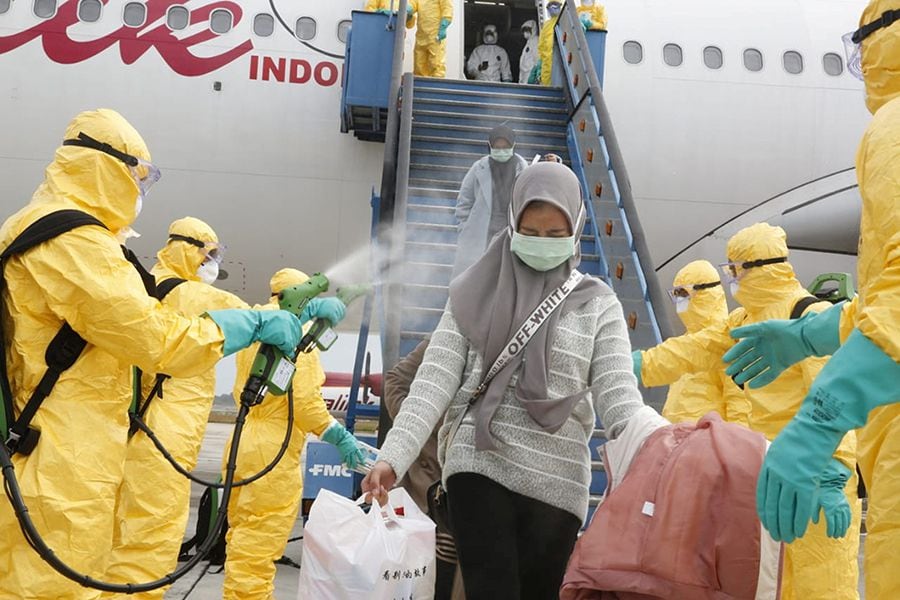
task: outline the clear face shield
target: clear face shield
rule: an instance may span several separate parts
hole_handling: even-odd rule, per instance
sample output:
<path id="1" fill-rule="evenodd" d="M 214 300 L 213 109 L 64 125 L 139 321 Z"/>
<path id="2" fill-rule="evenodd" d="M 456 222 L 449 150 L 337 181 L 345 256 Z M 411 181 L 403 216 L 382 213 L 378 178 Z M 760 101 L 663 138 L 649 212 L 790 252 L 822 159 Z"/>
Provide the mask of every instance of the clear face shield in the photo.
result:
<path id="1" fill-rule="evenodd" d="M 700 291 L 713 288 L 721 285 L 720 281 L 682 286 L 677 286 L 671 289 L 667 290 L 669 298 L 675 306 L 678 313 L 686 312 L 690 305 L 690 301 L 695 294 Z"/>
<path id="2" fill-rule="evenodd" d="M 170 234 L 169 241 L 181 241 L 192 245 L 200 249 L 204 256 L 204 262 L 214 262 L 219 264 L 223 261 L 227 246 L 218 242 L 205 242 L 192 237 L 176 234 Z"/>
<path id="3" fill-rule="evenodd" d="M 870 35 L 881 29 L 889 27 L 900 20 L 900 9 L 886 11 L 877 19 L 860 27 L 860 28 L 852 32 L 847 33 L 842 36 L 842 40 L 844 47 L 847 66 L 848 71 L 856 78 L 862 81 L 863 77 L 861 62 L 861 43 Z"/>
<path id="4" fill-rule="evenodd" d="M 718 265 L 723 275 L 723 281 L 728 284 L 736 283 L 745 277 L 750 269 L 756 268 L 768 265 L 787 262 L 787 257 L 777 257 L 779 258 L 761 259 L 751 261 L 739 262 L 735 261 L 723 263 Z"/>

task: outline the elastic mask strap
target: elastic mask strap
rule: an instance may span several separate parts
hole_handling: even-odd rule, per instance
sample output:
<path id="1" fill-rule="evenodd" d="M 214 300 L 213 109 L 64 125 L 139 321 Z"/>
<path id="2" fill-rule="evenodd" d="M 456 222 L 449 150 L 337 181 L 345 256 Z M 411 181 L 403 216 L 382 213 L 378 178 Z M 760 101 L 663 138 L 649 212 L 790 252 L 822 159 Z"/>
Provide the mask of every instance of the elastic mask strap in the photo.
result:
<path id="1" fill-rule="evenodd" d="M 693 285 L 692 288 L 694 291 L 698 291 L 706 289 L 715 288 L 713 287 L 722 286 L 721 281 L 715 281 L 717 282 L 702 283 Z"/>
<path id="2" fill-rule="evenodd" d="M 112 156 L 131 167 L 137 167 L 140 161 L 136 157 L 118 150 L 107 143 L 101 142 L 81 132 L 80 132 L 77 139 L 68 139 L 63 141 L 63 146 L 72 146 L 83 147 L 100 151 Z"/>
<path id="3" fill-rule="evenodd" d="M 195 238 L 189 236 L 185 236 L 177 234 L 169 234 L 169 241 L 182 241 L 198 247 L 202 249 L 206 247 L 206 243 L 202 242 L 202 241 Z"/>
<path id="4" fill-rule="evenodd" d="M 865 39 L 877 30 L 891 26 L 895 22 L 900 21 L 900 9 L 896 10 L 889 10 L 884 12 L 879 19 L 864 25 L 854 32 L 851 39 L 854 43 L 859 44 Z"/>
<path id="5" fill-rule="evenodd" d="M 744 262 L 739 265 L 744 269 L 746 269 L 787 262 L 787 257 L 781 257 L 777 258 L 765 259 L 760 259 L 752 261 Z"/>

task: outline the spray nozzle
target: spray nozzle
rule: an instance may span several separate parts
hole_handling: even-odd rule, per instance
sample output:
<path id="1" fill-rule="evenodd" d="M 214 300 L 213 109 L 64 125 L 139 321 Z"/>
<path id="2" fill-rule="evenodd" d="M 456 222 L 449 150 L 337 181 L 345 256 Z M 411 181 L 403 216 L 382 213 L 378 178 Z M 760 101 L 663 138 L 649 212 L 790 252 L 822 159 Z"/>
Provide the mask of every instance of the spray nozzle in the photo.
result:
<path id="1" fill-rule="evenodd" d="M 370 284 L 367 283 L 363 284 L 358 284 L 343 286 L 336 290 L 336 295 L 346 306 L 360 297 L 364 296 L 370 292 L 374 287 Z"/>

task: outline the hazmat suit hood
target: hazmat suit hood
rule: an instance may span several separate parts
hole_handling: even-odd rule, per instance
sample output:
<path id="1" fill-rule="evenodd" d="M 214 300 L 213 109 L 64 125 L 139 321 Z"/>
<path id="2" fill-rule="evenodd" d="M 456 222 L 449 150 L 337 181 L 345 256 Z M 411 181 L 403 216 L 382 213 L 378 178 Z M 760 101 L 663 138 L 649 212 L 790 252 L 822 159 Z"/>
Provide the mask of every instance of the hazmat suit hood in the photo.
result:
<path id="1" fill-rule="evenodd" d="M 862 41 L 861 54 L 861 63 L 866 91 L 866 106 L 873 115 L 883 106 L 894 99 L 900 97 L 900 20 L 887 27 L 876 30 Z M 878 20 L 885 11 L 900 9 L 900 0 L 872 0 L 865 9 L 860 19 L 860 27 Z"/>
<path id="2" fill-rule="evenodd" d="M 796 277 L 792 267 L 789 262 L 784 262 L 747 269 L 739 282 L 739 288 L 734 297 L 747 311 L 750 315 L 759 315 L 770 307 L 779 305 L 787 299 L 793 298 L 803 289 Z M 740 231 L 731 238 L 727 245 L 727 256 L 729 261 L 743 262 L 788 257 L 788 250 L 785 231 L 781 228 L 764 223 L 757 223 Z"/>
<path id="3" fill-rule="evenodd" d="M 293 268 L 283 268 L 275 273 L 270 280 L 270 290 L 272 297 L 272 303 L 277 304 L 277 295 L 283 290 L 288 287 L 302 284 L 309 280 L 309 276 L 305 273 Z"/>
<path id="4" fill-rule="evenodd" d="M 699 331 L 713 323 L 724 321 L 728 315 L 728 309 L 724 289 L 721 285 L 695 291 L 690 298 L 689 308 L 685 311 L 677 314 L 689 333 Z M 712 264 L 704 260 L 698 260 L 690 263 L 678 271 L 673 282 L 674 286 L 688 286 L 711 283 L 720 281 L 719 273 Z"/>
<path id="5" fill-rule="evenodd" d="M 117 158 L 99 150 L 75 146 L 60 146 L 55 153 L 54 159 L 45 171 L 45 180 L 34 193 L 29 209 L 39 204 L 53 205 L 51 209 L 76 208 L 97 217 L 114 235 L 131 225 L 137 217 L 136 208 L 139 188 L 128 166 Z M 122 152 L 150 162 L 150 153 L 140 134 L 118 113 L 109 109 L 100 109 L 80 113 L 68 124 L 63 140 L 76 139 L 83 133 Z"/>
<path id="6" fill-rule="evenodd" d="M 157 253 L 157 263 L 151 271 L 158 281 L 170 278 L 178 278 L 197 282 L 201 281 L 198 272 L 200 265 L 205 261 L 206 257 L 203 249 L 186 241 L 175 239 L 169 239 L 166 244 Z M 168 229 L 168 235 L 184 236 L 198 240 L 205 243 L 218 243 L 218 238 L 215 232 L 208 224 L 201 220 L 193 217 L 184 217 L 173 222 Z"/>

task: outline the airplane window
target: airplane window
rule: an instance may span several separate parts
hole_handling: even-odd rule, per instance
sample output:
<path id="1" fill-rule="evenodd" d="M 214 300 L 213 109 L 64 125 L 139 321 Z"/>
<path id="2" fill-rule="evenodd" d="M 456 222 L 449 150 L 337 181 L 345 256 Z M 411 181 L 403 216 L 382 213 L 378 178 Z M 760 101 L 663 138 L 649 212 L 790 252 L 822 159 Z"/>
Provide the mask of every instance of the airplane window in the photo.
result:
<path id="1" fill-rule="evenodd" d="M 755 72 L 761 71 L 763 67 L 763 57 L 761 51 L 754 49 L 748 49 L 744 51 L 743 58 L 745 68 L 750 71 Z"/>
<path id="2" fill-rule="evenodd" d="M 720 69 L 723 65 L 723 55 L 720 48 L 713 46 L 704 47 L 703 55 L 704 63 L 709 69 Z"/>
<path id="3" fill-rule="evenodd" d="M 102 3 L 98 0 L 81 0 L 78 6 L 78 17 L 80 21 L 93 23 L 98 21 L 101 15 Z"/>
<path id="4" fill-rule="evenodd" d="M 141 2 L 129 2 L 124 6 L 123 19 L 125 24 L 131 27 L 139 27 L 144 24 L 146 17 L 146 6 Z"/>
<path id="5" fill-rule="evenodd" d="M 57 4 L 57 0 L 35 0 L 33 8 L 35 15 L 40 18 L 51 18 L 56 14 Z"/>
<path id="6" fill-rule="evenodd" d="M 254 16 L 253 29 L 254 34 L 261 37 L 267 37 L 272 35 L 274 31 L 274 18 L 271 14 L 261 13 Z"/>
<path id="7" fill-rule="evenodd" d="M 641 62 L 643 58 L 643 52 L 641 44 L 635 41 L 628 41 L 624 43 L 623 49 L 623 53 L 625 61 L 630 64 L 637 64 Z"/>
<path id="8" fill-rule="evenodd" d="M 680 66 L 683 61 L 683 55 L 681 47 L 676 44 L 669 43 L 664 46 L 663 50 L 664 60 L 667 65 L 674 67 Z"/>
<path id="9" fill-rule="evenodd" d="M 803 70 L 803 59 L 801 54 L 795 51 L 786 51 L 783 56 L 783 64 L 786 71 L 791 74 L 800 74 Z"/>
<path id="10" fill-rule="evenodd" d="M 843 59 L 839 54 L 833 53 L 826 53 L 823 58 L 823 66 L 826 73 L 832 76 L 840 76 L 843 72 Z"/>
<path id="11" fill-rule="evenodd" d="M 316 21 L 309 17 L 301 17 L 296 21 L 295 32 L 296 36 L 301 40 L 310 40 L 314 38 L 316 34 L 317 26 Z"/>
<path id="12" fill-rule="evenodd" d="M 351 25 L 351 20 L 343 20 L 338 23 L 337 36 L 341 42 L 346 44 Z"/>
<path id="13" fill-rule="evenodd" d="M 184 30 L 189 24 L 190 18 L 188 9 L 183 6 L 177 5 L 169 8 L 166 16 L 167 26 L 172 30 Z"/>
<path id="14" fill-rule="evenodd" d="M 210 16 L 210 29 L 217 34 L 223 34 L 227 33 L 232 29 L 233 23 L 233 17 L 230 11 L 223 9 L 214 9 Z"/>

